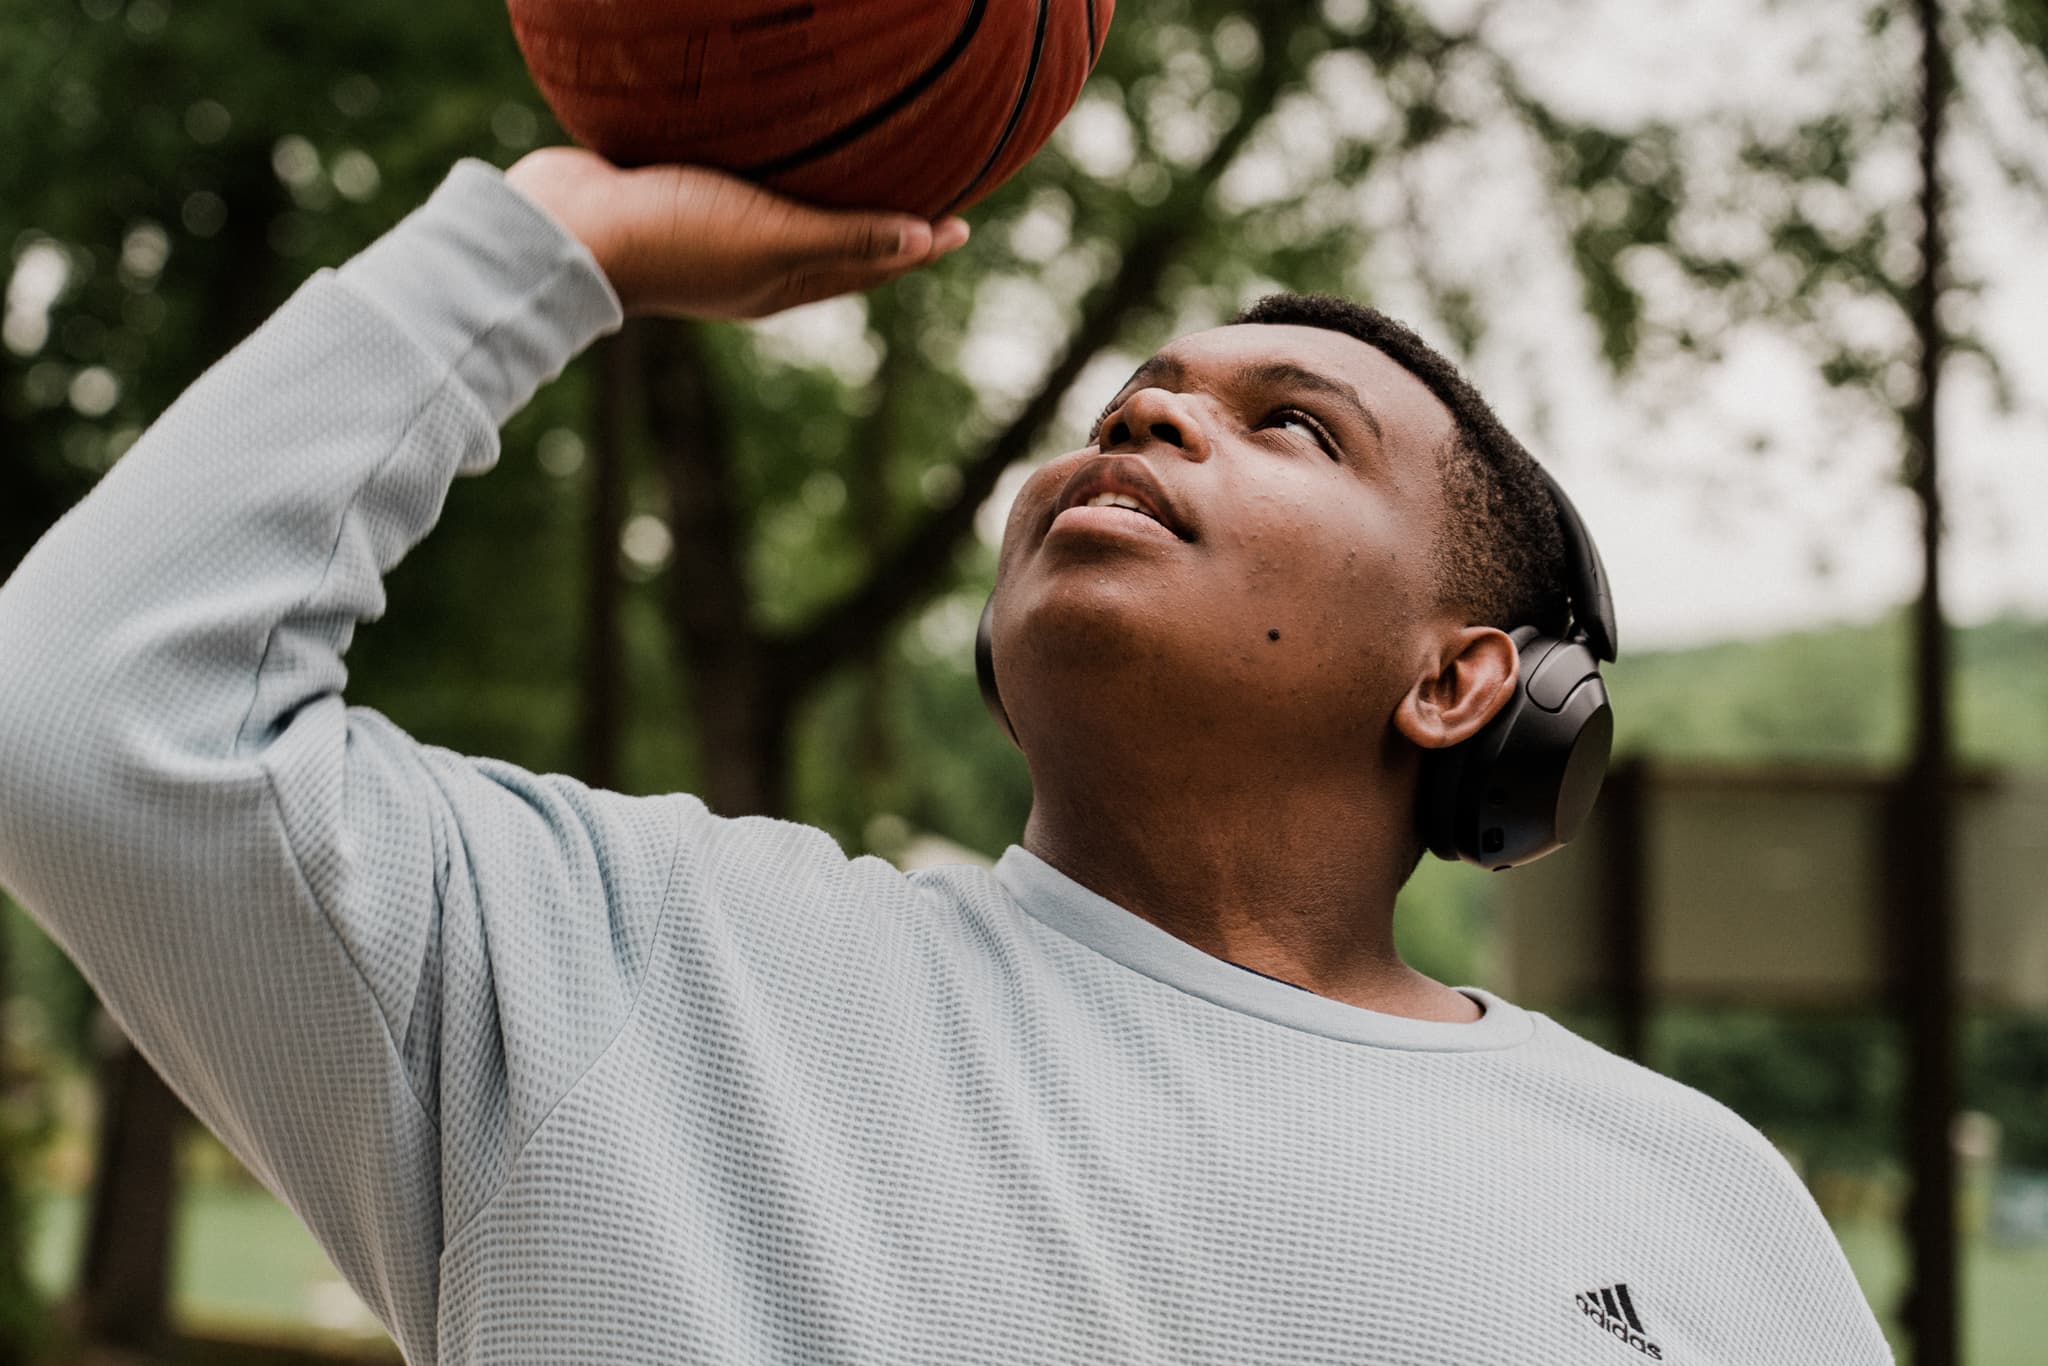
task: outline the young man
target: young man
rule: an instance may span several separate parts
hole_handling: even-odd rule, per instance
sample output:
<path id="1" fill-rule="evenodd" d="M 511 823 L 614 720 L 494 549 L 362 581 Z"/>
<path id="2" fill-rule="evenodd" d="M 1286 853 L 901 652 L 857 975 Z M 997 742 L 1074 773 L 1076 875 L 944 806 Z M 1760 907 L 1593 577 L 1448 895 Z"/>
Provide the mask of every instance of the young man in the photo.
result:
<path id="1" fill-rule="evenodd" d="M 1001 560 L 993 657 L 1036 792 L 1028 829 L 996 867 L 905 874 L 784 821 L 718 818 L 687 794 L 636 799 L 422 745 L 342 696 L 351 630 L 383 609 L 381 578 L 434 523 L 451 478 L 494 463 L 497 425 L 623 312 L 744 315 L 875 283 L 959 244 L 964 228 L 807 211 L 704 171 L 616 169 L 558 148 L 499 173 L 465 161 L 423 209 L 338 272 L 323 273 L 180 400 L 0 590 L 0 879 L 58 938 L 178 1093 L 303 1217 L 413 1362 L 1136 1361 L 1877 1366 L 1889 1353 L 1829 1231 L 1787 1164 L 1734 1114 L 1483 990 L 1433 983 L 1400 963 L 1390 934 L 1394 895 L 1418 856 L 1413 813 L 1420 755 L 1472 735 L 1502 702 L 1517 664 L 1503 626 L 1563 611 L 1552 511 L 1531 500 L 1527 459 L 1444 362 L 1374 315 L 1312 302 L 1173 342 L 1115 397 L 1090 445 L 1041 467 L 1015 501 Z"/>

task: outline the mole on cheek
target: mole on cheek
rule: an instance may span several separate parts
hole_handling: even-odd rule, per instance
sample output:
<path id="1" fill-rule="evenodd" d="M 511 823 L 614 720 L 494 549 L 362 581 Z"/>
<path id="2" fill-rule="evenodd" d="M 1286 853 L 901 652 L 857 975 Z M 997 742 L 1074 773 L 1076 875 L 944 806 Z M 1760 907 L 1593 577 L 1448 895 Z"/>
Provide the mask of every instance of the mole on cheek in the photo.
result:
<path id="1" fill-rule="evenodd" d="M 1267 638 L 1270 641 L 1277 642 L 1280 638 L 1280 631 L 1276 628 L 1268 629 Z"/>

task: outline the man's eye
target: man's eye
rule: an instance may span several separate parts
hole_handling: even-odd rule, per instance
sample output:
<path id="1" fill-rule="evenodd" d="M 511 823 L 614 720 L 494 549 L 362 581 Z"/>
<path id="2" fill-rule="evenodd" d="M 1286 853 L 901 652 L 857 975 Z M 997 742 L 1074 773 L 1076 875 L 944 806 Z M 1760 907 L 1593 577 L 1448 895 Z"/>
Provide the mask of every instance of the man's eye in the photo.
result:
<path id="1" fill-rule="evenodd" d="M 1320 423 L 1305 413 L 1292 409 L 1282 409 L 1271 414 L 1262 425 L 1277 428 L 1292 426 L 1298 428 L 1324 449 L 1334 461 L 1340 458 L 1335 443 Z"/>

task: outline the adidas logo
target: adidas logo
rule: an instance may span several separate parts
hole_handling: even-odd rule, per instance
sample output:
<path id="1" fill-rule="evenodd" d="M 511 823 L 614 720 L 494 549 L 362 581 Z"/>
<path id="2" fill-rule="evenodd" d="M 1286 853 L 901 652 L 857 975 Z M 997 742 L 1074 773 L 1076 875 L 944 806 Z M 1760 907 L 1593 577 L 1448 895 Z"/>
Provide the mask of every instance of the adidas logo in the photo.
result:
<path id="1" fill-rule="evenodd" d="M 1633 1304 L 1626 1283 L 1618 1283 L 1609 1287 L 1576 1294 L 1575 1299 L 1579 1309 L 1601 1329 L 1654 1360 L 1663 1360 L 1661 1348 L 1647 1338 L 1646 1332 Z"/>

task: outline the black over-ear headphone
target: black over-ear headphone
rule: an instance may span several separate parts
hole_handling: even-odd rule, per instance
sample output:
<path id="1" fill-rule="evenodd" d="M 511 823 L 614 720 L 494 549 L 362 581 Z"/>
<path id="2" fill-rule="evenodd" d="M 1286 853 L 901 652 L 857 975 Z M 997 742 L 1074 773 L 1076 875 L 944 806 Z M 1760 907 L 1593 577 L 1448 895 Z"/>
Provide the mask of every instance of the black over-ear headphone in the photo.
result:
<path id="1" fill-rule="evenodd" d="M 1576 834 L 1593 806 L 1607 767 L 1613 732 L 1612 709 L 1597 664 L 1617 658 L 1617 634 L 1612 598 L 1602 560 L 1574 506 L 1549 473 L 1538 469 L 1556 507 L 1565 550 L 1570 620 L 1562 637 L 1546 636 L 1536 625 L 1520 625 L 1509 633 L 1519 652 L 1519 666 L 1513 693 L 1484 729 L 1454 747 L 1425 753 L 1418 803 L 1418 831 L 1429 851 L 1446 860 L 1464 860 L 1494 871 L 1515 866 L 1556 850 Z M 976 669 L 984 702 L 1015 744 L 1016 736 L 999 696 L 992 662 L 993 594 L 981 613 L 975 647 Z"/>

